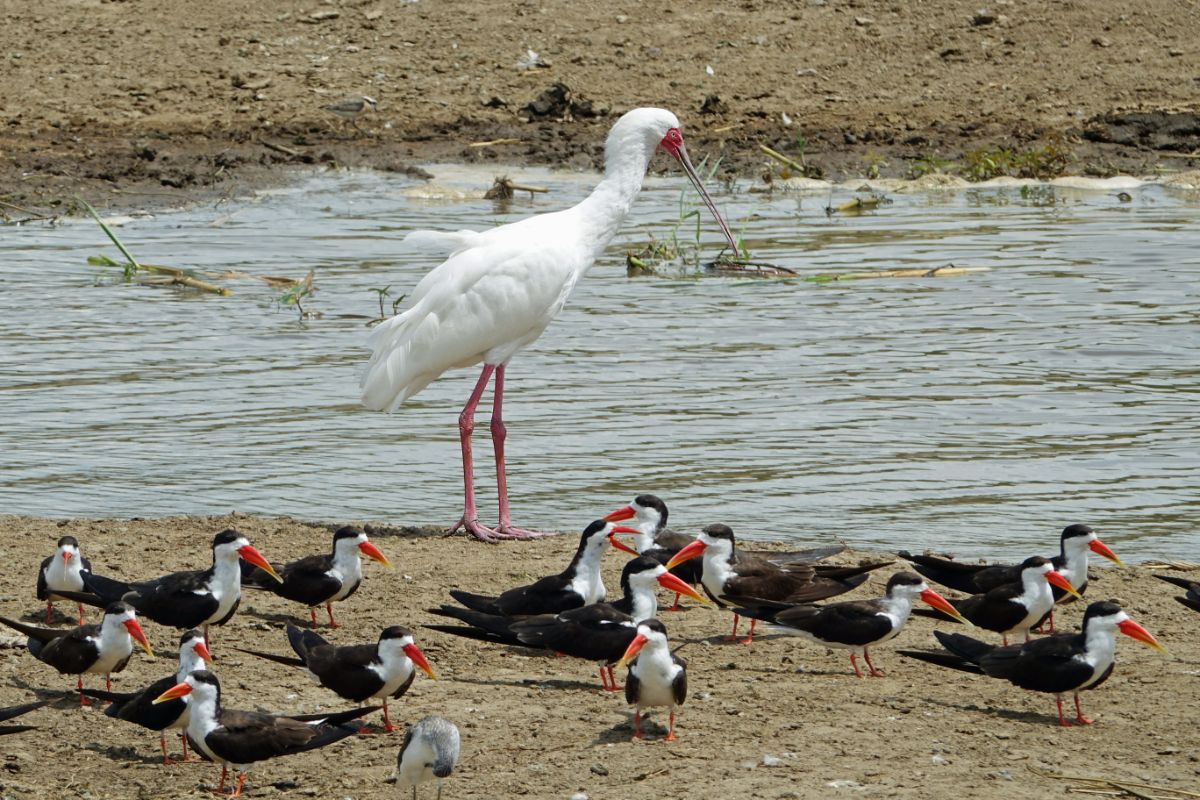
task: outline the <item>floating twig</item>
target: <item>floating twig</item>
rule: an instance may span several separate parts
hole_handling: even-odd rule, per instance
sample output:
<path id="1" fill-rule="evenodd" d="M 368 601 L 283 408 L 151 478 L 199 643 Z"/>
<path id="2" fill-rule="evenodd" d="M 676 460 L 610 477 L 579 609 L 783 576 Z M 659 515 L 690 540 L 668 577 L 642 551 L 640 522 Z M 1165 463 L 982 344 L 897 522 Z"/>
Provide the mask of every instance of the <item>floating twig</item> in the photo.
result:
<path id="1" fill-rule="evenodd" d="M 148 264 L 138 264 L 135 269 L 133 264 L 123 264 L 105 256 L 88 256 L 88 262 L 96 266 L 119 267 L 125 270 L 130 279 L 136 278 L 136 271 L 140 270 L 160 274 L 162 278 L 147 278 L 137 279 L 141 282 L 156 285 L 180 285 L 220 295 L 228 295 L 232 292 L 227 288 L 216 285 L 198 278 L 189 271 L 162 265 Z"/>
<path id="2" fill-rule="evenodd" d="M 806 172 L 806 167 L 802 164 L 784 155 L 764 144 L 759 144 L 760 150 L 773 159 L 803 174 Z"/>
<path id="3" fill-rule="evenodd" d="M 865 197 L 859 197 L 843 203 L 835 207 L 831 207 L 826 210 L 830 213 L 860 213 L 864 211 L 873 210 L 877 209 L 881 205 L 890 204 L 892 201 L 883 196 L 875 195 Z"/>
<path id="4" fill-rule="evenodd" d="M 172 283 L 224 296 L 230 294 L 230 290 L 196 278 L 190 271 L 159 265 L 139 263 L 112 230 L 103 221 L 92 206 L 79 197 L 75 200 L 84 207 L 127 260 L 126 264 L 120 264 L 104 256 L 89 258 L 89 263 L 105 266 L 118 266 L 122 268 L 126 279 L 132 279 L 138 271 L 149 271 L 170 277 Z"/>
<path id="5" fill-rule="evenodd" d="M 495 200 L 504 200 L 511 199 L 517 191 L 529 192 L 531 196 L 535 193 L 548 193 L 549 189 L 542 187 L 527 186 L 514 183 L 506 176 L 495 178 L 493 185 L 484 195 L 484 199 Z"/>
<path id="6" fill-rule="evenodd" d="M 942 277 L 990 271 L 990 267 L 962 267 L 948 266 L 946 267 L 882 270 L 867 272 L 832 274 L 823 274 L 812 276 L 806 276 L 805 280 L 819 283 L 837 281 L 874 279 L 879 278 L 909 278 Z"/>
<path id="7" fill-rule="evenodd" d="M 197 278 L 188 271 L 177 268 L 153 264 L 140 264 L 141 268 L 171 277 L 171 283 L 185 286 L 199 290 L 224 296 L 230 295 L 232 290 Z"/>
<path id="8" fill-rule="evenodd" d="M 757 277 L 797 277 L 797 272 L 790 268 L 765 262 L 759 262 L 735 259 L 728 257 L 719 257 L 705 266 L 708 270 L 724 274 L 741 275 Z"/>

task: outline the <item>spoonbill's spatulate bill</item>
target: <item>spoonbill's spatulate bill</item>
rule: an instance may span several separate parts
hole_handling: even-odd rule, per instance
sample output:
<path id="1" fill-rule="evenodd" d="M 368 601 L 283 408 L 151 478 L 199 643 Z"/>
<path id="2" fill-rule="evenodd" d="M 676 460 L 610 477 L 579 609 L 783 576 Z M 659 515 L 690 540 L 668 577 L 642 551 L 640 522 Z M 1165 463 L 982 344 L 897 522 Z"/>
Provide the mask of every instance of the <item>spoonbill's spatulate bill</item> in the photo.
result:
<path id="1" fill-rule="evenodd" d="M 392 411 L 449 369 L 483 363 L 483 369 L 459 418 L 465 490 L 464 514 L 452 530 L 462 527 L 479 539 L 530 538 L 540 534 L 513 526 L 509 509 L 504 459 L 505 427 L 501 416 L 506 365 L 516 353 L 536 340 L 562 308 L 574 287 L 615 235 L 641 188 L 649 162 L 658 149 L 677 159 L 735 250 L 736 242 L 691 165 L 676 116 L 664 109 L 642 108 L 625 113 L 612 128 L 606 143 L 604 178 L 581 203 L 562 211 L 535 216 L 486 231 L 414 232 L 406 240 L 443 249 L 449 257 L 420 281 L 412 293 L 412 307 L 379 325 L 368 340 L 374 352 L 362 381 L 362 402 L 370 409 Z M 495 379 L 491 430 L 496 463 L 500 523 L 493 529 L 480 524 L 474 495 L 471 439 L 475 410 L 494 374 Z"/>

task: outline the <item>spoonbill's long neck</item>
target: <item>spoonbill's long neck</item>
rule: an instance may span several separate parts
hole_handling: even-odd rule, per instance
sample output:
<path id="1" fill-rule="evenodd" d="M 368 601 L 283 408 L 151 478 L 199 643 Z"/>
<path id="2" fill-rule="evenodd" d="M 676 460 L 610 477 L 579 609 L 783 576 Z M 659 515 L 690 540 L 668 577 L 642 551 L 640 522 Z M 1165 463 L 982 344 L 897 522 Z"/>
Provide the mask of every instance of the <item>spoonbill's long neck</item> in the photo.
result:
<path id="1" fill-rule="evenodd" d="M 589 244 L 593 245 L 597 257 L 617 232 L 641 189 L 652 152 L 625 147 L 615 152 L 606 165 L 605 176 L 588 197 L 576 206 L 588 235 Z"/>

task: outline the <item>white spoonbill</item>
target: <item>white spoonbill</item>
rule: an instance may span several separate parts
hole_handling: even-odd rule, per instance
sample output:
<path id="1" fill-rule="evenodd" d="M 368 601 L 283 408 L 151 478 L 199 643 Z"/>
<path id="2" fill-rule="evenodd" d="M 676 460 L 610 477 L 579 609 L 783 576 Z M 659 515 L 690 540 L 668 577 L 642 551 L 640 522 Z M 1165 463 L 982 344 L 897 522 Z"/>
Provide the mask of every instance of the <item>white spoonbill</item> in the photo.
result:
<path id="1" fill-rule="evenodd" d="M 416 285 L 410 309 L 378 325 L 368 341 L 374 351 L 361 384 L 363 404 L 370 409 L 392 411 L 449 369 L 484 363 L 483 369 L 459 418 L 465 490 L 464 514 L 451 531 L 462 527 L 481 540 L 534 537 L 540 534 L 511 525 L 504 460 L 505 427 L 501 417 L 505 368 L 516 353 L 536 340 L 563 307 L 572 290 L 614 236 L 640 190 L 651 157 L 661 148 L 679 162 L 736 252 L 737 245 L 689 160 L 676 115 L 659 108 L 638 108 L 623 115 L 614 125 L 606 141 L 604 178 L 584 201 L 566 210 L 535 216 L 485 231 L 415 231 L 405 238 L 411 243 L 439 247 L 450 255 Z M 474 496 L 471 440 L 475 410 L 493 374 L 495 378 L 491 430 L 496 463 L 500 523 L 493 529 L 480 524 Z"/>

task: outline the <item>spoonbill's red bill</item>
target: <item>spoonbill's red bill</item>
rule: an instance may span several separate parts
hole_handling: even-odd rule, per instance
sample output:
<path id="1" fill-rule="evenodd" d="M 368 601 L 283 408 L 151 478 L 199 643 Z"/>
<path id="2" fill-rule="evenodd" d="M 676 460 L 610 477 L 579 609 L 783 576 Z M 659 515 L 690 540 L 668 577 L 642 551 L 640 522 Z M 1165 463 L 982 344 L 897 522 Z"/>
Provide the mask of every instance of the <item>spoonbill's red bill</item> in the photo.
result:
<path id="1" fill-rule="evenodd" d="M 541 534 L 511 525 L 504 460 L 505 425 L 501 419 L 505 368 L 514 355 L 537 339 L 562 308 L 576 284 L 615 235 L 640 190 L 650 159 L 660 148 L 678 161 L 736 252 L 737 244 L 690 162 L 676 115 L 659 108 L 638 108 L 623 115 L 612 128 L 606 141 L 604 178 L 584 201 L 566 210 L 535 216 L 485 231 L 415 231 L 405 238 L 411 243 L 441 248 L 449 257 L 417 283 L 410 309 L 378 325 L 368 341 L 374 351 L 361 384 L 363 404 L 370 409 L 393 411 L 448 369 L 484 363 L 483 369 L 459 418 L 465 490 L 464 514 L 451 531 L 463 527 L 478 539 L 531 538 Z M 495 379 L 491 430 L 496 460 L 499 522 L 494 529 L 480 524 L 474 494 L 471 438 L 476 407 L 494 374 Z"/>

